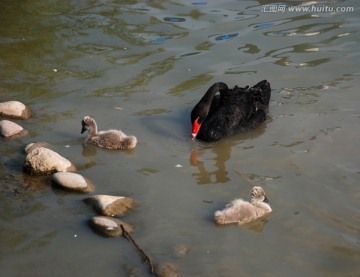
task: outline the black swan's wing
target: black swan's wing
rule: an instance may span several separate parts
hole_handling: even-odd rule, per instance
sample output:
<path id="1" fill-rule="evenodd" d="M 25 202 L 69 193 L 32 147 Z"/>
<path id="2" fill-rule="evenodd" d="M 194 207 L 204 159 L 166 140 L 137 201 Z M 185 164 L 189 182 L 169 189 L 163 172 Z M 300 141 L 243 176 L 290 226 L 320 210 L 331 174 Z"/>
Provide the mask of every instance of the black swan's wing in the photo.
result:
<path id="1" fill-rule="evenodd" d="M 270 83 L 265 80 L 263 80 L 254 86 L 249 89 L 248 88 L 248 92 L 251 96 L 254 102 L 255 103 L 259 103 L 263 105 L 268 109 L 270 99 L 271 95 L 271 90 Z"/>
<path id="2" fill-rule="evenodd" d="M 266 120 L 266 116 L 268 112 L 269 108 L 269 103 L 271 95 L 271 90 L 270 83 L 265 80 L 263 80 L 251 88 L 247 89 L 247 93 L 249 100 L 249 107 L 250 109 L 247 115 L 246 120 L 243 126 L 246 130 L 251 130 L 257 128 L 260 124 Z"/>
<path id="3" fill-rule="evenodd" d="M 251 87 L 246 86 L 245 88 L 235 86 L 233 89 L 229 89 L 226 93 L 222 94 L 222 100 L 219 104 L 216 112 L 211 119 L 212 133 L 212 137 L 219 139 L 223 137 L 251 130 L 257 128 L 261 123 L 265 121 L 267 116 L 271 94 L 271 90 L 270 83 L 264 80 Z"/>
<path id="4" fill-rule="evenodd" d="M 205 120 L 199 132 L 199 138 L 205 141 L 216 141 L 226 136 L 232 135 L 236 133 L 239 125 L 241 124 L 242 120 L 246 117 L 248 104 L 248 98 L 246 94 L 246 90 L 243 88 L 237 87 L 233 89 L 222 90 L 220 96 L 218 100 L 213 102 L 215 107 Z"/>

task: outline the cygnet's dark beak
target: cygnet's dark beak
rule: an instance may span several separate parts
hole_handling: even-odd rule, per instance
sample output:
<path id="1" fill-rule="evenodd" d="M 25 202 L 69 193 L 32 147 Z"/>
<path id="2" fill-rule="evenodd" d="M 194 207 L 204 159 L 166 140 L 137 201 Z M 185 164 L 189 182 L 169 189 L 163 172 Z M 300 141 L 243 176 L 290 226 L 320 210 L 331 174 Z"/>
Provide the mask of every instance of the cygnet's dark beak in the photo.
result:
<path id="1" fill-rule="evenodd" d="M 81 134 L 83 134 L 86 130 L 87 132 L 87 129 L 85 125 L 82 126 Z"/>
<path id="2" fill-rule="evenodd" d="M 265 195 L 264 201 L 263 199 L 263 202 L 268 203 L 269 203 L 269 201 Z"/>

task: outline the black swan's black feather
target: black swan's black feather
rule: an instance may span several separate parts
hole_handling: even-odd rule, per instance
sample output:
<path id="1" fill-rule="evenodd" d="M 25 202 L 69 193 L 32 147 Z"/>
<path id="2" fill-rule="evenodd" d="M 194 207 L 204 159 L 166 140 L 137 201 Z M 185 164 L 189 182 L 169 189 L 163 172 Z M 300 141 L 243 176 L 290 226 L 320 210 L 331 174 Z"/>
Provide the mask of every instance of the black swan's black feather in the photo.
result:
<path id="1" fill-rule="evenodd" d="M 191 120 L 193 127 L 195 121 L 201 125 L 196 137 L 200 139 L 209 142 L 218 140 L 224 137 L 236 134 L 242 132 L 252 130 L 259 126 L 262 122 L 266 120 L 266 115 L 268 111 L 271 94 L 271 90 L 269 82 L 263 80 L 251 88 L 247 87 L 243 88 L 236 86 L 230 90 L 225 83 L 216 83 L 210 87 L 202 98 L 193 109 L 191 113 Z M 215 95 L 218 91 L 221 95 Z"/>

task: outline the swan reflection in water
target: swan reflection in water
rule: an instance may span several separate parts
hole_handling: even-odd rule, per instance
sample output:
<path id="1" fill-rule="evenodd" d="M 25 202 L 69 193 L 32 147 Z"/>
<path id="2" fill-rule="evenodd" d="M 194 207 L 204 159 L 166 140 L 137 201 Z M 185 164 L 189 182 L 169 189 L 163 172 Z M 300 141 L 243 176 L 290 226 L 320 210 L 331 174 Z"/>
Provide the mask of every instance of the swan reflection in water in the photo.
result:
<path id="1" fill-rule="evenodd" d="M 208 144 L 203 143 L 200 145 L 195 144 L 190 156 L 189 161 L 190 166 L 197 168 L 197 172 L 192 173 L 192 174 L 196 180 L 197 184 L 201 185 L 208 184 L 224 184 L 230 181 L 229 172 L 233 170 L 233 167 L 227 168 L 226 162 L 230 160 L 233 155 L 241 155 L 241 150 L 235 149 L 237 150 L 233 152 L 234 147 L 238 146 L 245 141 L 250 140 L 262 135 L 266 128 L 266 122 L 257 129 L 243 134 L 230 137 L 216 143 Z M 209 159 L 209 154 L 214 154 L 211 159 Z M 241 156 L 237 159 L 241 159 Z"/>
<path id="2" fill-rule="evenodd" d="M 225 165 L 226 161 L 230 158 L 231 154 L 231 147 L 226 147 L 222 149 L 218 147 L 213 147 L 210 151 L 214 152 L 215 156 L 213 160 L 213 164 L 209 165 L 207 161 L 203 161 L 200 156 L 206 155 L 209 149 L 197 150 L 192 150 L 190 158 L 190 165 L 198 168 L 198 172 L 192 174 L 196 180 L 198 185 L 206 184 L 210 184 L 227 183 L 230 179 L 228 176 L 228 172 Z M 210 169 L 210 165 L 213 168 Z"/>

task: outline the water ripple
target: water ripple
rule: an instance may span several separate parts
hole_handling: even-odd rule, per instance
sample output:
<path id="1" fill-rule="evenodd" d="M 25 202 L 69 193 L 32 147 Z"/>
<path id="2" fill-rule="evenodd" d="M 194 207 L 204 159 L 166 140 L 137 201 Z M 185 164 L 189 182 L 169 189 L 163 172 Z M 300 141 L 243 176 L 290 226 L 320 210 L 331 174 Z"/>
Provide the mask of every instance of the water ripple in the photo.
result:
<path id="1" fill-rule="evenodd" d="M 181 17 L 166 17 L 162 20 L 170 22 L 182 22 L 186 21 L 186 19 Z"/>
<path id="2" fill-rule="evenodd" d="M 152 43 L 161 43 L 165 42 L 170 39 L 172 38 L 169 37 L 161 37 L 157 38 L 149 41 Z"/>
<path id="3" fill-rule="evenodd" d="M 203 1 L 198 1 L 200 2 L 192 2 L 191 5 L 198 6 L 202 6 L 207 5 L 207 2 Z"/>
<path id="4" fill-rule="evenodd" d="M 306 37 L 315 36 L 335 30 L 337 30 L 342 27 L 338 24 L 320 23 L 314 23 L 316 24 L 311 24 L 301 25 L 300 27 L 281 30 L 268 32 L 265 32 L 264 35 L 269 36 L 279 36 Z"/>
<path id="5" fill-rule="evenodd" d="M 216 42 L 217 41 L 228 40 L 236 37 L 237 35 L 238 37 L 238 33 L 233 33 L 235 34 L 228 34 L 215 37 Z"/>
<path id="6" fill-rule="evenodd" d="M 212 41 L 225 41 L 230 40 L 238 36 L 238 33 L 232 33 L 232 34 L 216 35 L 209 36 L 209 40 Z"/>

